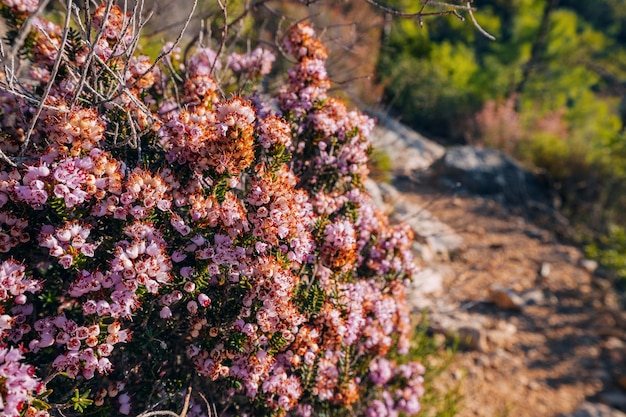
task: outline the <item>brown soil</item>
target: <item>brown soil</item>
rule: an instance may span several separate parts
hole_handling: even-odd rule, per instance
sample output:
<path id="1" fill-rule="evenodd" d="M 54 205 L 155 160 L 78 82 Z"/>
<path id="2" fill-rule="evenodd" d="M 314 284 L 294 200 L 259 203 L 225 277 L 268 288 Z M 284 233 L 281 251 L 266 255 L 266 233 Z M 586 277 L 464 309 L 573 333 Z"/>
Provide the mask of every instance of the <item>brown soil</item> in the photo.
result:
<path id="1" fill-rule="evenodd" d="M 473 319 L 479 320 L 485 339 L 478 347 L 461 349 L 445 377 L 452 381 L 461 379 L 463 398 L 459 417 L 480 416 L 503 416 L 516 417 L 565 415 L 576 410 L 583 401 L 605 402 L 617 408 L 626 407 L 626 317 L 620 297 L 609 280 L 593 274 L 582 266 L 583 252 L 574 246 L 558 242 L 554 234 L 492 201 L 479 198 L 464 198 L 423 190 L 403 196 L 410 202 L 422 205 L 440 220 L 449 225 L 465 240 L 463 248 L 442 262 L 454 271 L 444 283 L 445 291 L 441 296 Z M 494 283 L 517 293 L 538 289 L 541 300 L 518 311 L 507 310 L 484 301 Z"/>

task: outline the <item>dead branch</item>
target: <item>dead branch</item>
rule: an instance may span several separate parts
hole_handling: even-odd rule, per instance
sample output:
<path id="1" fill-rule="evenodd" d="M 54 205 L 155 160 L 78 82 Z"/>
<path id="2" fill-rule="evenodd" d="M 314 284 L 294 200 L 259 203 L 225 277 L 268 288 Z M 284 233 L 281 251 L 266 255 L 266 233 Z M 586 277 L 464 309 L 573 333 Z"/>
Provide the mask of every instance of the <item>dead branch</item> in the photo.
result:
<path id="1" fill-rule="evenodd" d="M 65 19 L 62 38 L 50 75 L 50 79 L 47 84 L 41 98 L 41 100 L 31 120 L 29 128 L 25 136 L 25 138 L 20 155 L 22 157 L 29 144 L 30 138 L 34 131 L 35 126 L 42 111 L 47 98 L 53 86 L 60 67 L 61 62 L 63 59 L 63 53 L 69 32 L 71 13 L 68 11 L 71 10 L 73 0 L 67 0 L 67 8 L 68 12 Z"/>
<path id="2" fill-rule="evenodd" d="M 458 4 L 429 0 L 425 0 L 418 12 L 405 12 L 388 7 L 375 0 L 364 0 L 370 5 L 392 16 L 404 18 L 416 18 L 421 26 L 424 17 L 449 15 L 453 15 L 462 20 L 464 19 L 460 12 L 466 12 L 469 16 L 473 24 L 481 34 L 491 40 L 497 39 L 480 26 L 473 13 L 475 9 L 471 4 L 473 0 L 467 1 L 463 4 Z M 443 10 L 431 11 L 425 11 L 428 6 L 437 8 Z"/>

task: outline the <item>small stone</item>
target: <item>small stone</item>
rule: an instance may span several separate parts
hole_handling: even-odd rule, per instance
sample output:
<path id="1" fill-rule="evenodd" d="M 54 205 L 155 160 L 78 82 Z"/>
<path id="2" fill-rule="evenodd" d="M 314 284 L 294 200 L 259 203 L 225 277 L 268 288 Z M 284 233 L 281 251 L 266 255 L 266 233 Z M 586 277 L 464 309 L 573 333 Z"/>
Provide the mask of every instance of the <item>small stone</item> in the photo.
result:
<path id="1" fill-rule="evenodd" d="M 542 278 L 548 278 L 551 272 L 551 266 L 549 263 L 543 262 L 545 263 L 542 263 L 539 273 Z"/>
<path id="2" fill-rule="evenodd" d="M 426 268 L 421 270 L 413 280 L 413 289 L 423 294 L 437 294 L 442 292 L 443 288 L 443 284 L 444 278 L 443 274 L 439 271 L 433 268 Z"/>
<path id="3" fill-rule="evenodd" d="M 604 369 L 596 369 L 593 374 L 595 378 L 597 378 L 603 384 L 609 383 L 612 379 L 611 373 Z"/>
<path id="4" fill-rule="evenodd" d="M 546 237 L 545 232 L 535 228 L 529 228 L 524 231 L 524 232 L 527 236 L 533 239 L 541 240 L 541 241 L 545 240 Z"/>
<path id="5" fill-rule="evenodd" d="M 477 327 L 469 325 L 459 327 L 456 331 L 456 337 L 458 337 L 459 343 L 463 346 L 467 348 L 481 352 L 486 351 L 486 346 L 487 346 L 485 334 Z"/>
<path id="6" fill-rule="evenodd" d="M 592 327 L 599 336 L 610 336 L 615 335 L 619 336 L 620 332 L 615 326 L 617 325 L 615 318 L 609 313 L 603 313 L 593 320 L 593 325 Z"/>
<path id="7" fill-rule="evenodd" d="M 523 375 L 521 375 L 520 377 L 519 375 L 517 382 L 519 385 L 526 386 L 528 385 L 529 381 L 527 377 Z"/>
<path id="8" fill-rule="evenodd" d="M 385 203 L 395 205 L 400 199 L 400 194 L 398 190 L 392 185 L 388 183 L 382 182 L 377 184 L 379 191 L 382 195 L 382 199 Z"/>
<path id="9" fill-rule="evenodd" d="M 436 254 L 434 253 L 429 245 L 421 243 L 414 241 L 411 248 L 414 253 L 423 261 L 427 264 L 431 263 L 435 260 Z"/>
<path id="10" fill-rule="evenodd" d="M 524 302 L 524 305 L 544 305 L 546 300 L 543 291 L 538 289 L 534 289 L 536 290 L 531 290 L 524 292 L 521 296 Z"/>
<path id="11" fill-rule="evenodd" d="M 598 266 L 598 262 L 594 260 L 588 259 L 584 259 L 584 258 L 580 260 L 580 266 L 584 269 L 590 273 L 594 273 L 597 270 Z"/>
<path id="12" fill-rule="evenodd" d="M 610 309 L 615 310 L 620 310 L 622 306 L 621 305 L 621 301 L 620 296 L 615 293 L 615 292 L 610 291 L 604 294 L 603 300 L 604 306 Z"/>
<path id="13" fill-rule="evenodd" d="M 523 299 L 517 294 L 511 290 L 497 287 L 492 287 L 486 301 L 494 304 L 500 308 L 510 310 L 520 311 L 525 303 Z"/>
<path id="14" fill-rule="evenodd" d="M 624 342 L 618 337 L 612 336 L 606 339 L 604 343 L 604 348 L 608 349 L 609 350 L 614 350 L 623 349 L 625 346 Z"/>
<path id="15" fill-rule="evenodd" d="M 539 389 L 541 388 L 541 384 L 538 382 L 534 380 L 530 380 L 532 381 L 529 381 L 528 386 L 529 389 L 534 391 Z"/>
<path id="16" fill-rule="evenodd" d="M 377 183 L 370 179 L 366 179 L 364 186 L 366 190 L 370 196 L 374 205 L 380 209 L 384 209 L 385 203 L 380 189 Z"/>
<path id="17" fill-rule="evenodd" d="M 513 339 L 512 337 L 515 332 L 511 332 L 502 330 L 493 330 L 488 333 L 487 338 L 489 342 L 498 347 L 504 348 L 508 348 L 512 345 Z"/>

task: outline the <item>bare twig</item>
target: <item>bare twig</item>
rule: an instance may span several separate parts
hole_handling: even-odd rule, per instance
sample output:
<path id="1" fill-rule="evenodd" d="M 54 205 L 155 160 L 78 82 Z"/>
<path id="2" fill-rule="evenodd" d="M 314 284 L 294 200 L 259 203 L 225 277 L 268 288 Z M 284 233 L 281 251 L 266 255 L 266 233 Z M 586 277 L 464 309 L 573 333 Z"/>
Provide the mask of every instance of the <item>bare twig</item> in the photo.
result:
<path id="1" fill-rule="evenodd" d="M 7 88 L 0 83 L 0 91 L 4 91 L 12 95 L 34 103 L 40 104 L 40 100 L 37 98 L 19 92 L 7 86 Z M 55 106 L 43 104 L 43 109 L 53 110 L 62 113 L 67 113 L 70 111 L 66 108 L 62 108 Z"/>
<path id="2" fill-rule="evenodd" d="M 83 65 L 83 69 L 81 72 L 81 76 L 79 81 L 74 91 L 74 95 L 70 104 L 70 108 L 73 107 L 76 102 L 85 83 L 90 66 L 93 59 L 96 54 L 96 46 L 102 36 L 104 31 L 105 23 L 110 13 L 111 9 L 113 5 L 113 0 L 108 0 L 107 3 L 103 18 L 103 23 L 96 34 L 94 41 L 90 43 L 89 53 L 88 54 Z"/>
<path id="3" fill-rule="evenodd" d="M 12 82 L 15 78 L 16 71 L 15 62 L 18 55 L 24 43 L 26 38 L 30 32 L 33 20 L 43 11 L 49 2 L 49 0 L 42 0 L 39 4 L 35 12 L 29 16 L 27 18 L 24 22 L 20 28 L 20 32 L 15 40 L 10 52 L 9 58 L 11 65 L 11 70 L 12 76 L 6 81 L 9 81 L 9 85 L 12 86 Z"/>
<path id="4" fill-rule="evenodd" d="M 427 5 L 435 6 L 440 8 L 455 9 L 467 10 L 467 6 L 463 5 L 452 4 L 433 1 L 426 1 L 418 12 L 403 12 L 383 5 L 374 0 L 364 0 L 369 4 L 383 11 L 384 12 L 393 16 L 407 18 L 418 18 L 429 16 L 436 16 L 448 14 L 452 14 L 450 10 L 446 10 L 433 12 L 425 12 L 424 10 Z"/>
<path id="5" fill-rule="evenodd" d="M 197 393 L 202 399 L 207 407 L 208 415 L 208 417 L 219 417 L 219 413 L 218 415 L 217 409 L 214 402 L 210 402 L 202 392 Z"/>
<path id="6" fill-rule="evenodd" d="M 174 412 L 166 410 L 161 410 L 163 411 L 152 411 L 140 414 L 136 417 L 147 417 L 162 416 L 181 417 L 180 415 Z"/>
<path id="7" fill-rule="evenodd" d="M 468 0 L 467 5 L 467 9 L 468 15 L 469 15 L 472 22 L 478 31 L 484 36 L 493 41 L 497 40 L 496 39 L 496 38 L 481 27 L 475 18 L 471 6 L 470 8 L 470 3 Z"/>
<path id="8" fill-rule="evenodd" d="M 71 13 L 68 11 L 71 10 L 73 0 L 67 0 L 67 8 L 68 12 L 65 19 L 63 33 L 61 41 L 53 67 L 50 73 L 50 79 L 42 95 L 40 104 L 38 106 L 32 119 L 23 144 L 20 156 L 24 154 L 29 144 L 30 138 L 34 131 L 35 126 L 42 111 L 47 98 L 54 84 L 61 62 L 63 59 L 63 53 L 67 39 L 70 27 L 70 23 Z"/>
<path id="9" fill-rule="evenodd" d="M 154 116 L 144 104 L 136 97 L 132 93 L 129 89 L 125 87 L 125 81 L 122 76 L 108 66 L 101 58 L 96 55 L 97 61 L 114 77 L 118 83 L 118 86 L 121 86 L 122 91 L 118 94 L 101 102 L 94 103 L 94 105 L 99 105 L 107 103 L 120 96 L 126 94 L 129 99 L 141 110 L 153 120 L 154 120 Z"/>
<path id="10" fill-rule="evenodd" d="M 222 0 L 217 0 L 223 15 L 224 21 L 224 25 L 222 28 L 220 43 L 216 52 L 216 55 L 211 67 L 210 72 L 212 74 L 217 63 L 218 58 L 224 48 L 229 27 L 228 20 L 228 15 L 226 6 L 223 4 Z"/>
<path id="11" fill-rule="evenodd" d="M 188 389 L 188 391 L 185 397 L 184 406 L 183 404 L 183 409 L 180 414 L 180 417 L 186 417 L 189 406 L 190 401 L 192 392 L 192 386 L 193 385 L 189 384 Z"/>
<path id="12" fill-rule="evenodd" d="M 453 15 L 463 21 L 464 19 L 460 12 L 465 11 L 469 16 L 473 24 L 481 34 L 491 40 L 497 39 L 480 26 L 474 15 L 475 8 L 471 6 L 472 0 L 467 1 L 463 4 L 457 4 L 432 0 L 425 0 L 420 8 L 418 12 L 405 12 L 388 7 L 379 3 L 375 0 L 365 0 L 367 3 L 392 16 L 407 18 L 417 18 L 419 26 L 423 26 L 423 18 L 431 16 Z M 426 9 L 427 6 L 438 8 L 443 10 L 427 12 Z"/>
<path id="13" fill-rule="evenodd" d="M 182 28 L 173 44 L 169 47 L 167 51 L 164 51 L 159 54 L 153 63 L 141 76 L 137 77 L 137 81 L 150 72 L 154 69 L 163 58 L 170 55 L 172 51 L 176 48 L 181 41 L 191 21 L 198 3 L 198 0 L 194 0 L 192 8 L 188 15 Z"/>

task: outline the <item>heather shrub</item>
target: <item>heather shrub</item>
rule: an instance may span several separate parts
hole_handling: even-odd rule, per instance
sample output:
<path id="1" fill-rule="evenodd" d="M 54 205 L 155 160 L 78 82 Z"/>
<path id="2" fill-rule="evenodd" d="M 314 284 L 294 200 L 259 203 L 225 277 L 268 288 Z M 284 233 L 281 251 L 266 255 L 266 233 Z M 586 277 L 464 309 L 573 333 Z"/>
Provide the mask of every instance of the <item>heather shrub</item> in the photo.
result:
<path id="1" fill-rule="evenodd" d="M 523 126 L 518 113 L 515 109 L 515 98 L 498 102 L 491 100 L 485 103 L 483 107 L 474 117 L 473 124 L 473 128 L 468 138 L 470 142 L 502 150 L 510 154 L 516 154 L 519 148 L 520 141 L 523 139 Z"/>
<path id="2" fill-rule="evenodd" d="M 168 42 L 155 62 L 135 52 L 143 22 L 137 13 L 126 13 L 111 1 L 78 13 L 62 27 L 42 17 L 36 1 L 2 0 L 0 10 L 10 29 L 0 96 L 0 283 L 0 416 L 144 415 L 339 416 L 410 416 L 420 411 L 424 366 L 408 360 L 410 323 L 404 292 L 415 271 L 411 251 L 411 231 L 404 225 L 393 226 L 373 205 L 362 185 L 368 174 L 369 133 L 374 122 L 328 94 L 330 84 L 325 68 L 326 50 L 307 23 L 295 24 L 284 36 L 281 48 L 295 60 L 280 91 L 270 96 L 253 87 L 270 71 L 275 55 L 259 47 L 242 54 L 198 44 L 185 51 Z M 250 91 L 226 96 L 226 91 Z"/>

